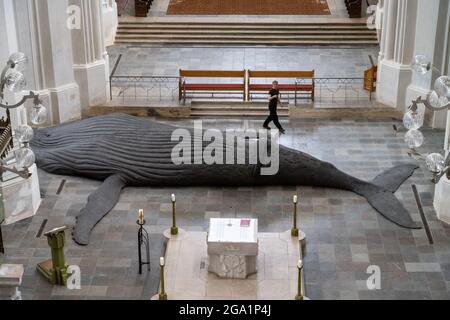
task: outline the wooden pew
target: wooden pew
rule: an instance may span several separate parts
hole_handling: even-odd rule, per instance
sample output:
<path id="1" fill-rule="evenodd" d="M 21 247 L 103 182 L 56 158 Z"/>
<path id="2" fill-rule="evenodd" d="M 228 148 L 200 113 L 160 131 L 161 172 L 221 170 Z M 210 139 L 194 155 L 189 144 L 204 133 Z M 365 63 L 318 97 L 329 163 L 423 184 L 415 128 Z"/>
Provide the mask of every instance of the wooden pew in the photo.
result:
<path id="1" fill-rule="evenodd" d="M 187 93 L 204 92 L 221 92 L 223 93 L 228 92 L 235 93 L 237 92 L 242 93 L 243 101 L 245 101 L 246 95 L 246 74 L 245 70 L 240 71 L 224 70 L 180 70 L 179 99 L 180 102 L 182 99 L 185 104 Z M 234 78 L 242 80 L 238 83 L 193 83 L 188 81 L 196 78 Z"/>
<path id="2" fill-rule="evenodd" d="M 362 0 L 345 0 L 345 2 L 350 19 L 351 18 L 361 18 L 362 16 Z"/>
<path id="3" fill-rule="evenodd" d="M 150 9 L 153 0 L 135 0 L 135 16 L 138 17 L 147 17 L 147 15 Z"/>
<path id="4" fill-rule="evenodd" d="M 252 93 L 269 92 L 272 87 L 272 81 L 285 78 L 296 79 L 305 79 L 307 83 L 286 83 L 279 82 L 279 87 L 280 93 L 288 93 L 286 94 L 294 93 L 295 97 L 295 104 L 297 104 L 298 92 L 309 93 L 312 101 L 314 101 L 315 87 L 314 81 L 315 75 L 315 70 L 309 71 L 254 71 L 248 70 L 248 83 L 247 85 L 248 101 L 252 101 Z M 271 79 L 270 83 L 260 84 L 252 83 L 252 79 L 256 79 L 258 78 L 266 78 Z"/>

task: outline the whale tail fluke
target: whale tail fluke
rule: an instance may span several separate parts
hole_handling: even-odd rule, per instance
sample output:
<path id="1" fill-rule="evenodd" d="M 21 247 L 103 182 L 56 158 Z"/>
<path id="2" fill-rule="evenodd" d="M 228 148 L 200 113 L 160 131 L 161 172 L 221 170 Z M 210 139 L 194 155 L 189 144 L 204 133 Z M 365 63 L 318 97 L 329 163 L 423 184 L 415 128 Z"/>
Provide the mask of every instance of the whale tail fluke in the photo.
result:
<path id="1" fill-rule="evenodd" d="M 407 179 L 412 176 L 414 172 L 419 166 L 408 164 L 397 166 L 379 175 L 370 183 L 363 184 L 357 188 L 356 192 L 366 198 L 373 208 L 374 208 L 387 219 L 402 227 L 410 229 L 422 229 L 411 217 L 408 211 L 404 207 L 400 201 L 396 198 L 394 194 Z"/>
<path id="2" fill-rule="evenodd" d="M 374 184 L 393 193 L 395 193 L 405 181 L 413 175 L 415 170 L 418 169 L 418 166 L 413 164 L 407 164 L 403 165 L 400 165 L 386 171 L 376 177 L 372 182 Z"/>
<path id="3" fill-rule="evenodd" d="M 76 220 L 76 224 L 73 230 L 72 237 L 75 242 L 80 245 L 88 245 L 91 231 L 103 217 L 113 209 L 119 200 L 121 191 L 126 185 L 124 179 L 119 175 L 114 175 L 109 177 L 108 177 L 98 189 L 88 197 L 87 205 L 81 211 Z"/>

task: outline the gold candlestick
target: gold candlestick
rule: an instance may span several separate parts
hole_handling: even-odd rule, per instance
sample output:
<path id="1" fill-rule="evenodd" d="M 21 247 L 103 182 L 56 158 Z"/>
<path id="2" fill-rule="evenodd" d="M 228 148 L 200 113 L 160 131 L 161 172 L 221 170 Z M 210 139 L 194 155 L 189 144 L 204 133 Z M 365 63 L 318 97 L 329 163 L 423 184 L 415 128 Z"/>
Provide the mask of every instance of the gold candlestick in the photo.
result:
<path id="1" fill-rule="evenodd" d="M 165 291 L 164 271 L 165 265 L 165 260 L 162 256 L 160 259 L 160 287 L 159 300 L 168 300 L 168 297 L 166 292 Z"/>
<path id="2" fill-rule="evenodd" d="M 302 285 L 303 267 L 303 261 L 301 260 L 300 259 L 297 266 L 298 270 L 298 292 L 295 298 L 295 300 L 304 300 L 303 290 Z"/>
<path id="3" fill-rule="evenodd" d="M 298 197 L 296 194 L 293 198 L 293 202 L 294 206 L 293 211 L 293 227 L 291 231 L 292 238 L 293 237 L 299 237 L 299 230 L 297 227 L 297 213 Z"/>
<path id="4" fill-rule="evenodd" d="M 176 198 L 175 194 L 172 194 L 171 198 L 172 202 L 172 212 L 173 224 L 171 228 L 171 235 L 176 236 L 174 235 L 178 235 L 178 228 L 176 225 Z"/>

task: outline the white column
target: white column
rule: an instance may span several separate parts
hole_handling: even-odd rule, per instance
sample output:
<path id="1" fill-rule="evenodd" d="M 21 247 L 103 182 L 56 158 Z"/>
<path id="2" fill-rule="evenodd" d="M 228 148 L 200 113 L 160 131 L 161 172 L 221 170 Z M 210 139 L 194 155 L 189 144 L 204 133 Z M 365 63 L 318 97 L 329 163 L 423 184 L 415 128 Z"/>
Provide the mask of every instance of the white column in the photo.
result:
<path id="1" fill-rule="evenodd" d="M 380 55 L 379 68 L 379 77 L 377 87 L 377 95 L 378 101 L 386 105 L 402 110 L 405 108 L 405 95 L 406 89 L 411 80 L 411 74 L 410 63 L 412 59 L 415 36 L 415 26 L 417 7 L 417 0 L 386 0 L 384 6 L 384 16 L 386 20 L 384 24 L 385 30 L 382 31 L 383 47 L 384 54 Z"/>
<path id="2" fill-rule="evenodd" d="M 110 46 L 114 44 L 117 30 L 118 26 L 118 11 L 117 4 L 115 0 L 102 0 L 103 4 L 102 10 L 103 12 L 103 23 L 105 43 L 106 46 Z"/>
<path id="3" fill-rule="evenodd" d="M 450 224 L 450 180 L 444 177 L 436 187 L 434 205 L 438 218 L 446 223 Z M 447 13 L 441 6 L 440 12 L 446 17 L 446 31 L 445 40 L 441 41 L 438 45 L 443 45 L 439 50 L 444 53 L 440 56 L 442 61 L 440 64 L 444 74 L 450 74 L 450 6 L 447 2 Z M 450 152 L 450 112 L 447 112 L 446 133 L 444 146 L 447 156 Z"/>
<path id="4" fill-rule="evenodd" d="M 102 20 L 103 22 L 102 4 L 101 0 L 70 0 L 70 4 L 78 6 L 81 10 L 81 22 L 80 29 L 72 29 L 72 35 L 74 62 L 73 68 L 76 80 L 80 88 L 81 95 L 80 99 L 83 113 L 87 113 L 90 107 L 106 103 L 108 98 L 107 89 L 107 76 L 109 68 L 107 61 L 108 57 L 105 46 Z"/>
<path id="5" fill-rule="evenodd" d="M 437 213 L 438 218 L 450 225 L 450 180 L 445 176 L 438 184 L 435 191 L 434 206 Z M 445 142 L 445 146 L 446 154 L 450 153 L 450 144 L 449 146 L 450 138 L 450 113 L 449 111 L 447 121 L 447 126 Z"/>
<path id="6" fill-rule="evenodd" d="M 398 0 L 386 0 L 388 9 L 387 13 L 386 22 L 386 30 L 384 31 L 385 35 L 385 45 L 384 60 L 392 60 L 394 56 L 394 51 L 396 36 L 397 13 L 398 11 Z"/>
<path id="7" fill-rule="evenodd" d="M 0 193 L 2 194 L 5 218 L 5 224 L 13 223 L 23 219 L 29 218 L 36 214 L 41 202 L 39 182 L 36 166 L 35 165 L 30 168 L 32 175 L 29 179 L 24 179 L 13 174 L 5 173 L 3 176 L 5 182 L 0 182 Z M 29 83 L 27 88 L 34 89 L 33 64 L 33 58 L 30 54 L 28 47 L 23 47 L 20 41 L 22 29 L 19 28 L 24 26 L 29 20 L 21 21 L 17 14 L 17 6 L 20 5 L 19 0 L 2 0 L 0 3 L 0 43 L 2 44 L 0 48 L 0 69 L 4 67 L 11 53 L 19 51 L 25 52 L 28 56 L 30 60 L 28 67 L 24 72 Z M 27 123 L 26 109 L 23 107 L 11 111 L 11 119 L 13 131 L 18 125 Z M 10 104 L 14 104 L 18 102 L 22 99 L 22 95 L 7 94 L 6 99 Z M 12 159 L 7 161 L 9 166 L 14 166 L 13 150 L 10 154 Z M 18 141 L 14 141 L 14 149 L 18 149 L 20 145 Z M 6 113 L 5 110 L 1 109 L 0 112 L 3 117 Z"/>
<path id="8" fill-rule="evenodd" d="M 387 41 L 387 36 L 388 12 L 389 0 L 383 0 L 383 2 L 379 1 L 381 2 L 378 4 L 383 6 L 381 12 L 378 11 L 378 19 L 381 19 L 380 23 L 381 29 L 379 32 L 381 33 L 380 40 L 380 50 L 378 58 L 379 73 L 381 71 L 380 68 L 382 62 L 385 58 Z"/>
<path id="9" fill-rule="evenodd" d="M 15 0 L 15 11 L 17 20 L 18 38 L 20 49 L 26 53 L 30 60 L 30 64 L 27 76 L 30 87 L 39 92 L 44 104 L 48 106 L 50 115 L 49 124 L 61 123 L 79 119 L 81 115 L 78 86 L 75 81 L 72 68 L 73 63 L 71 36 L 66 23 L 68 17 L 67 12 L 68 0 L 42 0 L 38 1 L 20 0 Z"/>
<path id="10" fill-rule="evenodd" d="M 17 34 L 13 0 L 2 0 L 0 3 L 0 44 L 1 42 L 0 51 L 0 72 L 3 69 L 12 53 L 19 51 L 17 39 Z M 25 108 L 21 107 L 10 111 L 12 125 L 13 129 L 27 121 L 23 116 Z M 14 95 L 10 94 L 6 96 L 8 103 L 13 104 L 20 101 L 20 95 Z M 0 111 L 0 116 L 6 116 L 6 110 L 2 109 Z"/>
<path id="11" fill-rule="evenodd" d="M 449 20 L 450 8 L 447 1 L 431 0 L 420 0 L 418 7 L 418 18 L 416 24 L 416 36 L 413 55 L 425 55 L 441 72 L 445 73 L 446 58 L 450 52 L 447 48 L 450 37 L 449 30 Z M 433 87 L 435 79 L 442 74 L 434 70 L 425 75 L 420 75 L 413 73 L 411 83 L 407 88 L 406 97 L 406 104 L 420 96 L 425 97 Z M 427 110 L 427 124 L 437 128 L 445 128 L 447 115 L 445 112 L 432 112 Z"/>
<path id="12" fill-rule="evenodd" d="M 377 5 L 376 18 L 375 22 L 377 30 L 377 33 L 380 44 L 379 60 L 381 61 L 384 57 L 384 51 L 386 39 L 386 33 L 382 31 L 385 30 L 385 24 L 387 21 L 387 19 L 385 19 L 385 13 L 384 8 L 385 4 L 385 0 L 380 0 Z"/>

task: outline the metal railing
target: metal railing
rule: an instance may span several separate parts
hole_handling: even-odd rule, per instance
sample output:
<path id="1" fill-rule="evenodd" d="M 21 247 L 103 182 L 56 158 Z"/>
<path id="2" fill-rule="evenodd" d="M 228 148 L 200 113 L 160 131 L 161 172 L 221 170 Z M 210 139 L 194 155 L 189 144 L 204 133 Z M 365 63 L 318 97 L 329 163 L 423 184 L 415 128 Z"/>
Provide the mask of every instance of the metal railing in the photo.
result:
<path id="1" fill-rule="evenodd" d="M 122 1 L 118 1 L 118 16 L 126 15 L 128 7 L 130 3 L 130 1 L 128 0 L 120 0 Z"/>
<path id="2" fill-rule="evenodd" d="M 179 99 L 180 83 L 183 77 L 171 76 L 138 76 L 134 75 L 124 76 L 118 76 L 112 75 L 110 78 L 110 97 L 112 102 L 130 105 L 147 105 L 151 103 L 166 104 L 179 104 Z M 321 104 L 333 104 L 333 105 L 372 102 L 372 93 L 364 89 L 364 78 L 316 78 L 314 79 L 296 79 L 295 84 L 299 86 L 311 84 L 314 81 L 315 93 L 315 98 L 314 103 Z M 300 100 L 310 101 L 310 93 L 307 92 L 297 91 L 282 94 L 286 102 L 295 102 L 296 106 Z"/>
<path id="3" fill-rule="evenodd" d="M 367 102 L 372 101 L 372 92 L 365 90 L 364 88 L 365 78 L 350 78 L 316 78 L 312 80 L 314 82 L 315 90 L 315 102 L 320 103 L 338 103 Z M 297 85 L 311 84 L 311 79 L 297 79 L 296 82 Z"/>
<path id="4" fill-rule="evenodd" d="M 157 102 L 178 103 L 179 87 L 180 77 L 172 76 L 110 76 L 110 90 L 111 100 L 123 103 L 146 103 Z"/>

